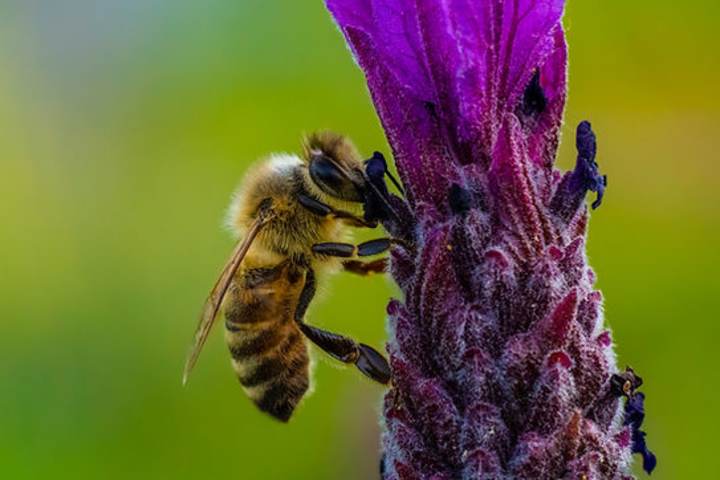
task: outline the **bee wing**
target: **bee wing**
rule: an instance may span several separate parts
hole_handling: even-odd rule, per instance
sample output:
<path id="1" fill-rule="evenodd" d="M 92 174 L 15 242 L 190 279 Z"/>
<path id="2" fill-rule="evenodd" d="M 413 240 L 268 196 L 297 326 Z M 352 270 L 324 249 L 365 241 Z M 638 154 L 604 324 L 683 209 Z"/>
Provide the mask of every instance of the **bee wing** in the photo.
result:
<path id="1" fill-rule="evenodd" d="M 199 323 L 196 330 L 190 352 L 187 358 L 183 374 L 183 386 L 187 383 L 188 376 L 196 363 L 202 348 L 208 337 L 228 288 L 239 266 L 257 235 L 270 218 L 266 215 L 259 215 L 248 231 L 246 236 L 238 242 L 228 262 L 224 267 L 220 276 L 211 290 L 203 307 Z"/>

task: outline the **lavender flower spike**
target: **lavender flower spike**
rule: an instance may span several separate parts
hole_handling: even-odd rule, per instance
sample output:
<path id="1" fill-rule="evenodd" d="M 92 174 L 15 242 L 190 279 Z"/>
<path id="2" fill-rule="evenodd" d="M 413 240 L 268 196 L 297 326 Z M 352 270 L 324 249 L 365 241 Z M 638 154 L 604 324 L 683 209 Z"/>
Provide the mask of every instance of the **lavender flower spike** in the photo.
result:
<path id="1" fill-rule="evenodd" d="M 588 191 L 597 192 L 597 207 L 607 184 L 595 161 L 595 136 L 587 121 L 577 131 L 578 159 L 576 169 L 563 175 L 553 168 L 566 94 L 567 51 L 562 24 L 564 0 L 325 0 L 364 73 L 407 193 L 407 203 L 394 196 L 389 201 L 400 215 L 388 215 L 383 226 L 400 241 L 392 252 L 392 273 L 404 296 L 388 305 L 393 386 L 385 396 L 382 477 L 388 480 L 433 479 L 629 479 L 632 445 L 639 449 L 638 422 L 623 422 L 622 396 L 617 395 L 617 369 L 610 334 L 603 326 L 601 294 L 593 289 L 594 275 L 584 254 L 588 210 L 583 201 Z"/>

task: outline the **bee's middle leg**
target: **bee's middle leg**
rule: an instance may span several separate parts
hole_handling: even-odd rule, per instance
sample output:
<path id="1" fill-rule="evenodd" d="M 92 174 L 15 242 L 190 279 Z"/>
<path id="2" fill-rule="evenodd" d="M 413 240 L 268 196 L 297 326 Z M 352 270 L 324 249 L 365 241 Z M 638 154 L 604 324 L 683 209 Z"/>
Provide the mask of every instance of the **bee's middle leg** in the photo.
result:
<path id="1" fill-rule="evenodd" d="M 344 363 L 353 364 L 364 374 L 379 383 L 386 384 L 390 381 L 390 367 L 383 355 L 368 345 L 356 342 L 351 338 L 315 327 L 304 323 L 303 318 L 310 303 L 315 294 L 316 289 L 314 273 L 312 269 L 307 269 L 306 274 L 305 285 L 301 293 L 298 305 L 295 314 L 295 320 L 303 334 L 316 345 L 334 358 Z"/>
<path id="2" fill-rule="evenodd" d="M 317 254 L 337 257 L 348 258 L 356 256 L 362 257 L 376 255 L 388 251 L 393 243 L 398 243 L 398 241 L 390 238 L 380 238 L 361 243 L 357 245 L 347 243 L 331 242 L 320 243 L 312 245 L 312 251 Z"/>

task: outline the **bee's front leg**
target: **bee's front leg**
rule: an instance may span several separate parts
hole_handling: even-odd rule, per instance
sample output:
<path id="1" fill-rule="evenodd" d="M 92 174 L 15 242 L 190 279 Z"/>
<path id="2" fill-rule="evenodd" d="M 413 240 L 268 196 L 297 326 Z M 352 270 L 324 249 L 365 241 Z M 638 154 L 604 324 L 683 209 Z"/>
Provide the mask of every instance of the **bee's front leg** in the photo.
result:
<path id="1" fill-rule="evenodd" d="M 330 206 L 305 194 L 300 193 L 296 197 L 299 203 L 310 212 L 322 217 L 331 217 L 339 220 L 350 226 L 361 228 L 375 228 L 379 225 L 377 221 L 367 221 L 347 211 L 334 209 Z"/>

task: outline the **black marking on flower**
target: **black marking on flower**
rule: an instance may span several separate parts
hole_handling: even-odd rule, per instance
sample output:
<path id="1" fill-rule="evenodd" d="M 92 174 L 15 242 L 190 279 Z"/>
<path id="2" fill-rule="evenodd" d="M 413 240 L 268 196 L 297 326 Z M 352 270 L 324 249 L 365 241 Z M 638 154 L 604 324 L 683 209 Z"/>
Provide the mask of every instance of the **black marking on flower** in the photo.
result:
<path id="1" fill-rule="evenodd" d="M 473 200 L 471 192 L 457 184 L 453 184 L 449 192 L 448 197 L 449 204 L 452 212 L 458 215 L 465 215 L 472 207 Z"/>
<path id="2" fill-rule="evenodd" d="M 526 116 L 536 116 L 545 111 L 547 104 L 547 99 L 540 83 L 540 72 L 536 69 L 524 91 L 521 110 Z"/>

